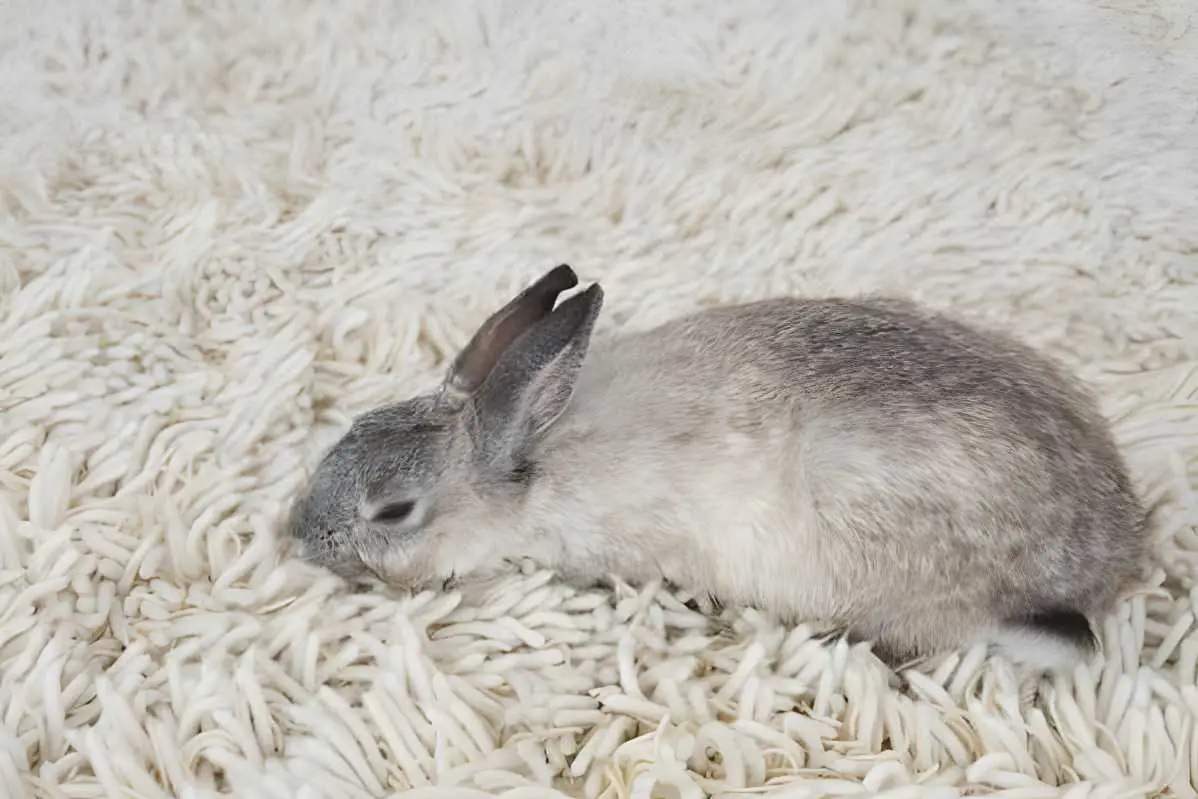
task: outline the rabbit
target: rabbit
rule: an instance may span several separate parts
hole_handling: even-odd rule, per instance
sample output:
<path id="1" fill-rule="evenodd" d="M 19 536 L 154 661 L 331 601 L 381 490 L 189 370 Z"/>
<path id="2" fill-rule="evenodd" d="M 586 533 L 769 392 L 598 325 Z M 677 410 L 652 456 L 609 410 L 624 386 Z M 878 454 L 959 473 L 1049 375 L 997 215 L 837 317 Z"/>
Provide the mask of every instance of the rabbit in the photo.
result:
<path id="1" fill-rule="evenodd" d="M 980 645 L 1020 667 L 1045 671 L 1072 668 L 1100 650 L 1092 623 L 1113 607 L 1144 565 L 1148 520 L 1108 426 L 1086 388 L 1030 346 L 905 300 L 887 297 L 766 299 L 700 310 L 648 330 L 591 338 L 605 297 L 598 282 L 557 303 L 579 281 L 572 267 L 551 269 L 488 319 L 455 357 L 436 390 L 362 414 L 322 459 L 290 510 L 286 529 L 300 557 L 350 579 L 364 574 L 409 589 L 436 588 L 448 580 L 494 577 L 520 558 L 554 571 L 567 582 L 592 587 L 613 574 L 633 585 L 657 579 L 728 606 L 754 607 L 780 621 L 829 621 L 890 665 Z"/>

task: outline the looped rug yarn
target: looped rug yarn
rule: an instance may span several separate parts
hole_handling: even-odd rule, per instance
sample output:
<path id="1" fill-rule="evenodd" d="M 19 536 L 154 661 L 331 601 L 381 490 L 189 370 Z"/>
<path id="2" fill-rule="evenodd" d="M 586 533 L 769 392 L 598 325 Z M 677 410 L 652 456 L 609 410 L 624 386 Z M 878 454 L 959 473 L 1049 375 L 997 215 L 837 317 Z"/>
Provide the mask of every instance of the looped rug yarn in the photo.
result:
<path id="1" fill-rule="evenodd" d="M 1198 67 L 1186 4 L 900 0 L 471 1 L 319 0 L 5 0 L 0 14 L 0 796 L 45 799 L 473 797 L 1000 797 L 1004 798 L 1194 796 L 1198 772 L 1198 493 Z M 1027 696 L 1004 663 L 965 651 L 893 675 L 863 646 L 849 647 L 813 623 L 785 629 L 745 609 L 706 616 L 660 585 L 575 591 L 537 570 L 443 593 L 356 592 L 280 553 L 278 520 L 315 460 L 357 413 L 428 387 L 487 313 L 547 268 L 564 261 L 608 290 L 601 330 L 642 328 L 705 305 L 782 294 L 894 293 L 1012 330 L 1058 357 L 1095 386 L 1155 518 L 1156 570 L 1100 626 L 1103 654 Z"/>

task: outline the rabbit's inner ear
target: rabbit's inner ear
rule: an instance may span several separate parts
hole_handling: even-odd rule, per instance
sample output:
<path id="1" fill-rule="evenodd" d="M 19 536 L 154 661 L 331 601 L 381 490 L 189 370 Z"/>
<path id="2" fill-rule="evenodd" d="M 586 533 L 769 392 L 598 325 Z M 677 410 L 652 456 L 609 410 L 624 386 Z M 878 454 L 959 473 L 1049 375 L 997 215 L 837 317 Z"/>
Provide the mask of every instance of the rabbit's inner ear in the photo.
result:
<path id="1" fill-rule="evenodd" d="M 487 319 L 453 362 L 447 380 L 447 386 L 455 391 L 468 394 L 478 389 L 482 385 L 506 350 L 516 339 L 552 311 L 560 293 L 577 285 L 577 276 L 568 265 L 560 265 L 547 273 Z"/>
<path id="2" fill-rule="evenodd" d="M 536 325 L 501 357 L 491 376 L 473 398 L 467 418 L 477 450 L 488 465 L 518 471 L 518 465 L 525 462 L 530 451 L 564 411 L 571 397 L 603 299 L 602 289 L 596 284 L 564 302 L 546 318 Z"/>

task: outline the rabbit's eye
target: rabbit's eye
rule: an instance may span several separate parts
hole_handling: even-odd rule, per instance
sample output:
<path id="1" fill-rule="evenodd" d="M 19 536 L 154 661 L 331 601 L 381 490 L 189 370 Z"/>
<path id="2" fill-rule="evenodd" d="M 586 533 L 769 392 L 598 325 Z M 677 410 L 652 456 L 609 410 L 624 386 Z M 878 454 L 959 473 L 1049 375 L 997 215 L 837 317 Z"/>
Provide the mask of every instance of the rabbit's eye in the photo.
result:
<path id="1" fill-rule="evenodd" d="M 398 522 L 402 521 L 410 515 L 414 508 L 415 503 L 411 501 L 403 501 L 386 505 L 379 510 L 374 516 L 374 521 L 387 522 Z"/>

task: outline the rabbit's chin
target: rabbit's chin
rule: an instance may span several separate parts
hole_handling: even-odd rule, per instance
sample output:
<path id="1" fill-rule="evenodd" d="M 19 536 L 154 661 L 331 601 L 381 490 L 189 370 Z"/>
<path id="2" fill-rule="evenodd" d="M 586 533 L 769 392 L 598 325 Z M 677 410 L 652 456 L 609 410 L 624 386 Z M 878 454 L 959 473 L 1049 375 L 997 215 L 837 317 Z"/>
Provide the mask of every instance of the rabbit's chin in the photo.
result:
<path id="1" fill-rule="evenodd" d="M 426 592 L 440 592 L 454 589 L 457 578 L 453 576 L 443 577 L 420 577 L 378 574 L 365 572 L 347 580 L 351 590 L 400 596 L 413 596 Z"/>
<path id="2" fill-rule="evenodd" d="M 390 589 L 418 593 L 425 591 L 447 591 L 456 589 L 464 584 L 478 581 L 491 575 L 494 570 L 468 561 L 460 557 L 439 557 L 397 551 L 388 553 L 375 567 L 374 571 L 380 581 Z"/>

